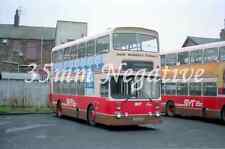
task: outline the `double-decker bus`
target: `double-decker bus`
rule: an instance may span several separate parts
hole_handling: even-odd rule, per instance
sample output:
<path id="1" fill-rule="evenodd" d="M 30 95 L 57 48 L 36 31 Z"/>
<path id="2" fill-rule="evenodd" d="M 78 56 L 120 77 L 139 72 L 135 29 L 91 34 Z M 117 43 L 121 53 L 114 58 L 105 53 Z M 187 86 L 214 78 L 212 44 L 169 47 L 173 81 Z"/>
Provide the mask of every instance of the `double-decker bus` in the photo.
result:
<path id="1" fill-rule="evenodd" d="M 158 33 L 156 31 L 143 28 L 133 27 L 116 27 L 96 36 L 86 37 L 54 47 L 52 51 L 52 69 L 51 90 L 49 96 L 49 103 L 59 118 L 63 115 L 85 120 L 91 125 L 95 125 L 97 123 L 114 126 L 125 125 L 154 124 L 160 123 L 160 84 L 159 73 L 153 70 L 158 69 L 160 64 L 159 45 Z"/>
<path id="2" fill-rule="evenodd" d="M 161 65 L 162 85 L 161 89 L 162 99 L 162 111 L 166 113 L 166 115 L 171 116 L 177 115 L 186 116 L 193 116 L 216 119 L 220 119 L 225 121 L 225 44 L 224 40 L 219 42 L 205 44 L 177 49 L 177 50 L 165 53 L 161 53 Z"/>

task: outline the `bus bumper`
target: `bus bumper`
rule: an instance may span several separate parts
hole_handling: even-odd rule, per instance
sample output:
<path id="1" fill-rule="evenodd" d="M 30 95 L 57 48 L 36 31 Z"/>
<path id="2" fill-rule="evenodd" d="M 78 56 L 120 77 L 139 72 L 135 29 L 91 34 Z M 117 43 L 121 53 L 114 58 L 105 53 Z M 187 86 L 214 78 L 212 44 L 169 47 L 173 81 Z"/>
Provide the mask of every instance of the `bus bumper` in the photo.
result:
<path id="1" fill-rule="evenodd" d="M 154 116 L 147 115 L 129 116 L 122 116 L 119 118 L 115 115 L 111 116 L 103 115 L 96 115 L 96 122 L 102 124 L 110 126 L 125 126 L 138 125 L 155 124 L 160 124 L 161 122 L 161 117 L 159 116 L 154 115 Z"/>

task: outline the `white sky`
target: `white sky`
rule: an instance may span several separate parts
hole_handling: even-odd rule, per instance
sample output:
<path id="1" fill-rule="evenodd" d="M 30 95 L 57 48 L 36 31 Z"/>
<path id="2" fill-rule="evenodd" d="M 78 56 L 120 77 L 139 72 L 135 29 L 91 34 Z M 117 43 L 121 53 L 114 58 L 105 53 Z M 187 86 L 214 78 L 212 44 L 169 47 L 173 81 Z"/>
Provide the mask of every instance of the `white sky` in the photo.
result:
<path id="1" fill-rule="evenodd" d="M 2 0 L 0 7 L 0 23 L 3 24 L 13 23 L 14 12 L 16 8 L 21 7 L 22 9 L 21 24 L 25 25 L 46 26 L 54 27 L 56 23 L 56 20 L 83 21 L 88 22 L 88 29 L 89 35 L 102 32 L 110 27 L 121 26 L 138 26 L 158 30 L 160 37 L 160 43 L 161 49 L 166 50 L 179 47 L 181 46 L 187 36 L 191 36 L 214 37 L 219 38 L 219 33 L 222 28 L 224 28 L 225 8 L 225 0 Z"/>

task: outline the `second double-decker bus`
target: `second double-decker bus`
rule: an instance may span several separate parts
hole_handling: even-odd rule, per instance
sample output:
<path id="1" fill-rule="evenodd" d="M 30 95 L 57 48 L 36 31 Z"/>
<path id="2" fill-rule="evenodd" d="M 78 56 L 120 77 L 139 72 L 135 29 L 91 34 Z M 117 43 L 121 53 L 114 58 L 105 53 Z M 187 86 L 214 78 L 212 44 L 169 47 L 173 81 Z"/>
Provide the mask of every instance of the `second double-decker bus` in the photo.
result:
<path id="1" fill-rule="evenodd" d="M 225 121 L 225 41 L 218 42 L 188 47 L 161 54 L 161 63 L 162 85 L 162 111 L 166 113 L 166 115 L 171 116 L 177 115 L 188 116 L 194 116 L 207 118 L 220 119 Z"/>
<path id="2" fill-rule="evenodd" d="M 114 126 L 123 125 L 155 124 L 160 123 L 160 82 L 158 72 L 152 70 L 159 68 L 160 62 L 158 32 L 144 28 L 132 27 L 118 27 L 107 31 L 96 36 L 86 37 L 57 46 L 52 51 L 52 69 L 51 90 L 49 96 L 49 103 L 59 117 L 63 115 L 74 117 L 80 119 L 87 120 L 89 124 L 94 125 L 97 123 Z"/>

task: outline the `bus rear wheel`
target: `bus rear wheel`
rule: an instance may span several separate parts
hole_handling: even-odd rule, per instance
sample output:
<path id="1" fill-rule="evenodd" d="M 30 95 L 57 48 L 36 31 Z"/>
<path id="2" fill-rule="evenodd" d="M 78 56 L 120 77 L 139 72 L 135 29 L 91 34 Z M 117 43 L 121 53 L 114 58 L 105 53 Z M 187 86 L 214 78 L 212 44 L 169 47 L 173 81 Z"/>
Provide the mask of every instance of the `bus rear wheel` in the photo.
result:
<path id="1" fill-rule="evenodd" d="M 61 118 L 62 116 L 62 109 L 61 102 L 59 101 L 56 106 L 56 117 Z"/>
<path id="2" fill-rule="evenodd" d="M 166 115 L 170 117 L 176 116 L 175 115 L 175 108 L 176 110 L 174 103 L 172 102 L 168 102 L 166 105 Z"/>
<path id="3" fill-rule="evenodd" d="M 89 125 L 93 126 L 96 125 L 96 121 L 95 123 L 96 114 L 95 109 L 91 104 L 91 107 L 90 105 L 88 109 L 87 112 L 88 110 L 87 115 L 87 120 L 89 124 Z"/>

